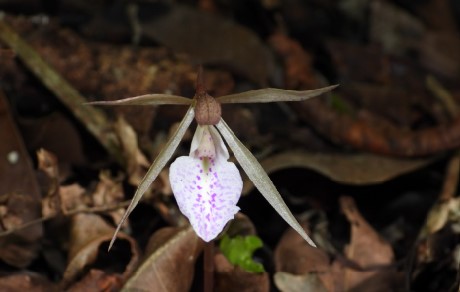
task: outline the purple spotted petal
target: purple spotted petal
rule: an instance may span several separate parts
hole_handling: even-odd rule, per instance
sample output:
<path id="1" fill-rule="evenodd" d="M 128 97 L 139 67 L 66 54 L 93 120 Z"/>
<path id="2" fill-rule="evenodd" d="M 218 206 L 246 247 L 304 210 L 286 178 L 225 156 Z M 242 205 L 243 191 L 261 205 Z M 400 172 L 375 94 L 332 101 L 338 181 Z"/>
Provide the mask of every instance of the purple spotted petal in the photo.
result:
<path id="1" fill-rule="evenodd" d="M 217 237 L 229 220 L 233 219 L 239 209 L 236 205 L 240 196 L 242 188 L 242 180 L 238 170 L 234 164 L 221 158 L 214 160 L 205 158 L 201 159 L 187 156 L 177 158 L 171 165 L 170 170 L 170 178 L 171 186 L 181 212 L 187 217 L 198 236 L 207 242 Z"/>

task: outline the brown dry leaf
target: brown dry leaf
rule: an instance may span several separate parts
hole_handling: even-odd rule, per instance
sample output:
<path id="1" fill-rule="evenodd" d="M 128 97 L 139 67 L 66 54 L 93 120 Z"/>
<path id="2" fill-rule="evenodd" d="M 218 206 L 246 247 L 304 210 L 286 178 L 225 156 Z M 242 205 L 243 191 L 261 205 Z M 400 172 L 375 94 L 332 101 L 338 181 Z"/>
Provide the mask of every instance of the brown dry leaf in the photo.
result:
<path id="1" fill-rule="evenodd" d="M 289 151 L 284 153 L 276 154 L 261 161 L 261 165 L 268 174 L 287 168 L 306 168 L 314 170 L 326 176 L 330 179 L 342 183 L 359 185 L 368 184 L 374 184 L 384 182 L 427 165 L 434 160 L 432 159 L 423 158 L 417 159 L 401 159 L 368 154 L 315 153 Z M 243 193 L 247 193 L 253 188 L 253 184 L 247 179 L 245 179 Z"/>
<path id="2" fill-rule="evenodd" d="M 266 292 L 270 291 L 270 284 L 268 274 L 267 272 L 261 273 L 252 273 L 245 271 L 238 267 L 231 264 L 224 255 L 219 253 L 215 255 L 214 259 L 215 265 L 215 291 L 222 292 Z"/>
<path id="3" fill-rule="evenodd" d="M 326 292 L 328 291 L 324 286 L 317 274 L 294 275 L 289 273 L 281 272 L 277 272 L 274 276 L 274 280 L 275 284 L 280 291 L 285 292 Z"/>
<path id="4" fill-rule="evenodd" d="M 394 254 L 391 245 L 382 238 L 379 235 L 360 214 L 352 198 L 350 197 L 341 197 L 340 200 L 341 209 L 344 214 L 351 225 L 351 238 L 350 242 L 345 248 L 345 254 L 347 258 L 358 264 L 363 268 L 375 266 L 381 266 L 390 265 L 394 260 Z M 381 273 L 389 272 L 386 270 L 365 271 L 360 272 L 347 269 L 345 271 L 344 287 L 346 291 L 361 284 L 365 281 Z M 388 287 L 379 287 L 380 291 L 387 291 Z"/>
<path id="5" fill-rule="evenodd" d="M 40 207 L 40 193 L 34 170 L 23 141 L 15 124 L 5 97 L 0 91 L 0 125 L 2 140 L 0 144 L 0 157 L 7 158 L 0 161 L 0 231 L 11 230 L 17 228 L 30 221 L 37 219 L 41 216 Z M 21 268 L 28 266 L 37 255 L 40 247 L 40 240 L 43 231 L 41 224 L 36 224 L 7 236 L 0 238 L 0 259 L 13 266 Z"/>
<path id="6" fill-rule="evenodd" d="M 29 265 L 35 258 L 40 250 L 41 244 L 39 240 L 42 236 L 42 225 L 38 223 L 22 229 L 10 235 L 4 237 L 0 239 L 0 259 L 9 264 L 15 267 L 23 268 Z M 17 193 L 13 193 L 0 196 L 0 213 L 1 231 L 5 231 L 17 229 L 23 225 L 38 218 L 40 214 L 40 206 L 37 205 L 37 201 L 28 195 Z"/>
<path id="7" fill-rule="evenodd" d="M 150 19 L 142 24 L 144 35 L 157 41 L 177 52 L 187 53 L 194 62 L 205 64 L 222 64 L 242 75 L 259 84 L 266 84 L 268 79 L 268 73 L 272 71 L 275 63 L 273 55 L 260 39 L 251 31 L 242 26 L 218 16 L 200 11 L 184 5 L 180 5 L 176 3 L 170 8 L 168 13 L 155 19 Z"/>
<path id="8" fill-rule="evenodd" d="M 18 123 L 24 136 L 24 139 L 28 142 L 27 147 L 29 151 L 36 151 L 42 148 L 53 153 L 59 160 L 60 172 L 61 178 L 71 165 L 84 165 L 88 163 L 83 150 L 84 147 L 76 125 L 65 114 L 58 112 L 53 113 L 39 118 L 22 117 L 18 117 Z"/>
<path id="9" fill-rule="evenodd" d="M 126 163 L 126 167 L 129 178 L 129 183 L 136 186 L 142 181 L 142 179 L 146 173 L 146 171 L 150 165 L 150 163 L 140 150 L 138 146 L 138 141 L 137 134 L 128 122 L 121 116 L 119 116 L 115 125 L 115 131 L 120 141 Z"/>
<path id="10" fill-rule="evenodd" d="M 123 287 L 122 291 L 175 291 L 179 292 L 184 291 L 189 291 L 193 280 L 196 259 L 203 249 L 204 242 L 196 236 L 194 230 L 190 227 L 183 229 L 171 227 L 167 227 L 156 231 L 150 239 L 146 252 L 146 257 L 135 273 L 130 278 Z"/>
<path id="11" fill-rule="evenodd" d="M 37 150 L 38 168 L 44 172 L 48 180 L 46 188 L 46 196 L 42 200 L 42 217 L 50 217 L 56 215 L 62 211 L 61 206 L 61 202 L 60 197 L 58 193 L 59 187 L 59 177 L 58 160 L 56 156 L 52 153 L 44 149 Z"/>
<path id="12" fill-rule="evenodd" d="M 73 184 L 59 187 L 59 194 L 61 203 L 61 207 L 64 214 L 78 209 L 83 209 L 87 208 L 90 203 L 89 199 L 86 195 L 86 190 L 78 184 L 76 183 Z"/>
<path id="13" fill-rule="evenodd" d="M 50 178 L 55 179 L 57 182 L 59 176 L 58 161 L 57 156 L 52 153 L 42 148 L 37 151 L 38 167 L 41 170 Z"/>
<path id="14" fill-rule="evenodd" d="M 106 253 L 105 248 L 101 248 L 101 246 L 107 247 L 113 235 L 115 228 L 106 223 L 103 218 L 95 214 L 81 213 L 73 216 L 69 243 L 70 243 L 68 259 L 68 264 L 64 273 L 63 278 L 64 286 L 69 284 L 87 268 L 95 262 L 100 252 Z M 125 278 L 132 273 L 139 260 L 139 253 L 137 245 L 134 239 L 120 231 L 116 245 L 120 244 L 124 241 L 128 241 L 131 255 L 122 275 L 122 278 Z M 113 250 L 111 256 L 116 256 Z"/>
<path id="15" fill-rule="evenodd" d="M 106 171 L 102 171 L 99 175 L 99 181 L 92 195 L 92 206 L 97 207 L 112 206 L 123 201 L 124 199 L 124 193 L 122 183 L 110 177 L 110 173 Z M 115 210 L 108 213 L 112 218 L 114 222 L 120 222 L 124 212 L 124 208 L 119 208 Z"/>
<path id="16" fill-rule="evenodd" d="M 336 280 L 330 265 L 330 259 L 326 252 L 325 252 L 319 248 L 315 248 L 305 243 L 303 239 L 299 237 L 297 233 L 292 229 L 288 229 L 284 234 L 276 248 L 274 256 L 275 267 L 277 272 L 286 272 L 291 274 L 300 275 L 316 274 L 328 291 L 337 291 L 336 287 L 340 285 Z"/>
<path id="17" fill-rule="evenodd" d="M 19 291 L 38 292 L 51 292 L 58 291 L 57 286 L 41 275 L 36 273 L 28 272 L 19 272 L 11 275 L 0 277 L 0 291 L 5 292 L 15 292 Z"/>
<path id="18" fill-rule="evenodd" d="M 117 274 L 107 274 L 102 271 L 93 269 L 88 272 L 83 279 L 73 285 L 65 291 L 72 292 L 78 292 L 82 291 L 89 292 L 103 292 L 118 291 L 121 287 L 122 281 L 122 277 Z"/>

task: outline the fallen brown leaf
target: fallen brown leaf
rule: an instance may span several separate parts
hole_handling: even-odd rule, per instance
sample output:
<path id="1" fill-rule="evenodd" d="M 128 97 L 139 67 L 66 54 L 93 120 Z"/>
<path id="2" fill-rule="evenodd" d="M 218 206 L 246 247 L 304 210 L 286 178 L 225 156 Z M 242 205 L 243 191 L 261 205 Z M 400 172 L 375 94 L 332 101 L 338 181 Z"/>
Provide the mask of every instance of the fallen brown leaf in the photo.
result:
<path id="1" fill-rule="evenodd" d="M 5 292 L 30 291 L 28 292 L 55 292 L 59 291 L 57 285 L 52 283 L 41 275 L 36 273 L 28 272 L 21 272 L 9 275 L 0 277 L 0 291 Z"/>
<path id="2" fill-rule="evenodd" d="M 366 154 L 319 153 L 299 152 L 289 151 L 266 158 L 260 162 L 265 171 L 269 174 L 287 168 L 305 168 L 315 170 L 333 180 L 342 183 L 360 185 L 381 183 L 387 181 L 403 174 L 408 173 L 424 166 L 433 161 L 433 159 L 402 159 Z M 244 188 L 243 193 L 248 193 L 253 187 L 252 182 L 246 178 L 244 182 Z"/>
<path id="3" fill-rule="evenodd" d="M 133 185 L 137 186 L 142 180 L 146 173 L 150 163 L 144 155 L 140 150 L 138 146 L 138 141 L 137 134 L 128 122 L 121 116 L 119 116 L 115 124 L 115 131 L 120 141 L 122 149 L 126 163 L 126 170 L 129 177 L 129 182 Z"/>
<path id="4" fill-rule="evenodd" d="M 184 229 L 170 227 L 166 227 L 155 232 L 149 241 L 146 251 L 146 255 L 144 260 L 133 275 L 129 279 L 124 286 L 122 291 L 171 291 L 184 292 L 189 291 L 193 280 L 196 259 L 203 249 L 203 241 L 197 237 L 191 226 Z"/>
<path id="5" fill-rule="evenodd" d="M 99 215 L 83 213 L 72 216 L 72 224 L 70 234 L 70 243 L 68 259 L 68 264 L 63 276 L 63 285 L 66 286 L 75 280 L 77 276 L 81 275 L 85 270 L 93 264 L 101 253 L 107 254 L 106 248 L 112 237 L 115 230 L 115 228 L 106 223 Z M 134 239 L 127 235 L 121 232 L 117 234 L 119 239 L 112 250 L 111 257 L 116 256 L 115 250 L 117 245 L 121 244 L 126 240 L 129 244 L 129 251 L 131 254 L 128 262 L 124 268 L 124 271 L 120 277 L 125 278 L 129 276 L 137 265 L 140 257 L 137 245 Z M 106 247 L 101 249 L 101 246 Z"/>
<path id="6" fill-rule="evenodd" d="M 317 274 L 313 274 L 295 275 L 289 273 L 283 272 L 277 272 L 274 276 L 274 281 L 278 289 L 283 292 L 326 292 L 328 291 L 324 286 Z"/>
<path id="7" fill-rule="evenodd" d="M 307 275 L 316 275 L 321 282 L 328 291 L 341 291 L 336 287 L 340 287 L 341 282 L 337 280 L 331 265 L 331 260 L 326 252 L 325 252 L 319 248 L 312 247 L 299 237 L 296 232 L 290 229 L 285 232 L 275 250 L 274 258 L 275 266 L 277 272 L 284 272 L 295 275 L 301 275 L 305 276 L 305 279 L 297 279 L 297 282 L 302 282 L 317 281 Z M 286 279 L 286 277 L 278 276 L 281 282 Z"/>
<path id="8" fill-rule="evenodd" d="M 0 126 L 2 138 L 0 145 L 0 156 L 7 159 L 1 159 L 0 164 L 0 230 L 3 231 L 13 230 L 21 225 L 34 220 L 40 217 L 40 199 L 41 195 L 32 165 L 23 141 L 15 124 L 5 97 L 0 90 Z M 0 238 L 0 259 L 5 262 L 13 266 L 20 268 L 27 267 L 37 256 L 40 246 L 40 241 L 43 232 L 42 228 L 42 224 L 35 224 L 8 236 Z"/>
<path id="9" fill-rule="evenodd" d="M 363 267 L 368 267 L 387 266 L 394 262 L 394 254 L 391 245 L 384 240 L 361 215 L 351 197 L 340 197 L 340 203 L 341 209 L 350 223 L 351 227 L 351 238 L 350 242 L 345 248 L 345 254 L 348 259 L 353 261 Z M 389 271 L 384 269 L 372 271 L 354 271 L 350 269 L 345 269 L 345 282 L 344 284 L 345 290 L 351 289 L 362 283 L 368 279 L 377 275 Z M 384 287 L 380 287 L 381 291 L 389 291 Z"/>

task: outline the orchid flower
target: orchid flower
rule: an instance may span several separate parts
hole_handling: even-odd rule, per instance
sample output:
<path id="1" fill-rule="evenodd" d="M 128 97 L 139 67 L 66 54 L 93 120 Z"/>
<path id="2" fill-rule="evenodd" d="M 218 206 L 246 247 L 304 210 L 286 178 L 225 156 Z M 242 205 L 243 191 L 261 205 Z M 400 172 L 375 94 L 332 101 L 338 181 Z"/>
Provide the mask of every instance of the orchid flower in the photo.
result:
<path id="1" fill-rule="evenodd" d="M 97 105 L 158 105 L 163 104 L 190 105 L 188 110 L 176 131 L 156 158 L 138 187 L 136 193 L 117 227 L 109 246 L 110 250 L 122 225 L 136 206 L 143 195 L 174 153 L 191 122 L 196 119 L 198 126 L 193 138 L 189 156 L 178 157 L 170 166 L 170 181 L 172 189 L 180 210 L 189 220 L 193 228 L 199 237 L 208 242 L 217 237 L 228 222 L 232 219 L 239 209 L 237 205 L 242 189 L 242 180 L 238 170 L 234 163 L 228 162 L 229 154 L 222 137 L 227 143 L 242 168 L 249 178 L 264 197 L 289 225 L 294 229 L 312 246 L 316 246 L 297 221 L 289 209 L 276 188 L 257 160 L 245 146 L 239 140 L 221 117 L 221 103 L 258 103 L 288 101 L 301 101 L 327 92 L 338 86 L 336 85 L 313 90 L 301 91 L 284 90 L 270 88 L 223 96 L 216 99 L 209 95 L 204 88 L 201 68 L 198 73 L 196 93 L 193 99 L 165 94 L 151 94 L 114 101 L 103 101 L 89 103 Z"/>

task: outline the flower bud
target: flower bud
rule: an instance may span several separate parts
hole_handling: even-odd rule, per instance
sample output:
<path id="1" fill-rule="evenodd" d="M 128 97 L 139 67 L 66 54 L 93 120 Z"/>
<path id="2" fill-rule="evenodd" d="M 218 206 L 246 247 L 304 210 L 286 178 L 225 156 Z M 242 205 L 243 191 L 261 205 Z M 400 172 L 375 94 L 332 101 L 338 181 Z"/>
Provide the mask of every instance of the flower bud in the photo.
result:
<path id="1" fill-rule="evenodd" d="M 221 105 L 216 99 L 205 92 L 201 91 L 197 91 L 197 93 L 195 97 L 196 101 L 195 112 L 195 119 L 199 125 L 216 125 L 220 121 L 221 117 Z"/>

